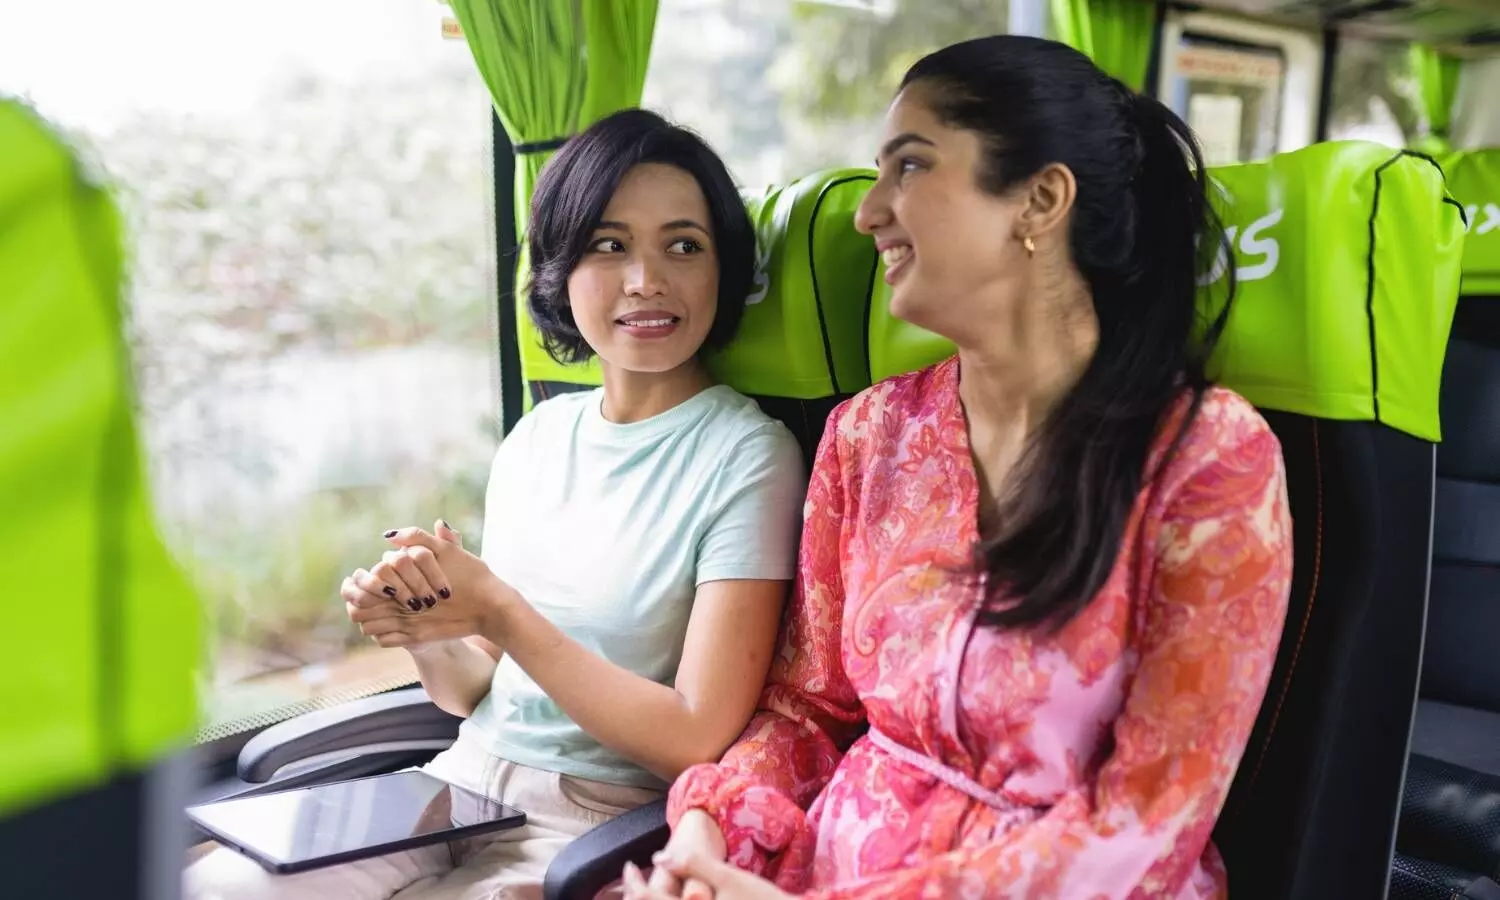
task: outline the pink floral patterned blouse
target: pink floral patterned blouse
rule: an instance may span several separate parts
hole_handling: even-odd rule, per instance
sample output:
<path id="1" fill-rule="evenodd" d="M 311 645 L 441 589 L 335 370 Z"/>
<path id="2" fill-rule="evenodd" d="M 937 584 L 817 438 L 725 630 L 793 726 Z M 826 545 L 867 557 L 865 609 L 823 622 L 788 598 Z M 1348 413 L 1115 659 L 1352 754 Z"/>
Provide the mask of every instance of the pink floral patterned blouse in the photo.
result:
<path id="1" fill-rule="evenodd" d="M 958 394 L 958 360 L 877 385 L 835 410 L 812 472 L 796 587 L 760 711 L 720 764 L 692 767 L 672 788 L 668 818 L 674 825 L 686 809 L 705 808 L 724 829 L 733 863 L 772 879 L 784 890 L 818 898 L 1205 898 L 1226 896 L 1224 866 L 1209 839 L 1267 686 L 1286 610 L 1292 565 L 1291 529 L 1278 439 L 1251 405 L 1231 391 L 1212 389 L 1172 462 L 1140 493 L 1109 581 L 1083 613 L 1054 636 L 973 626 L 979 589 L 961 574 L 977 536 L 978 487 Z M 1001 801 L 987 804 L 881 747 L 866 728 L 966 776 Z M 1152 472 L 1189 406 L 1185 397 L 1166 422 L 1148 465 Z"/>

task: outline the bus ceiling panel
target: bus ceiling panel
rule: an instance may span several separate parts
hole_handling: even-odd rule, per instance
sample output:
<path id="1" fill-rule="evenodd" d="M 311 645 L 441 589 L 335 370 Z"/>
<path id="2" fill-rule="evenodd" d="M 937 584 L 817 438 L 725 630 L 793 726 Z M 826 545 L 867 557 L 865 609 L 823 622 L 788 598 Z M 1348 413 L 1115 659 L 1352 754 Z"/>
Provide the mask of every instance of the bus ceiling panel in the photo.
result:
<path id="1" fill-rule="evenodd" d="M 1461 57 L 1500 55 L 1500 0 L 1313 0 L 1196 0 L 1196 2 L 1173 4 L 1184 8 L 1227 13 L 1274 24 L 1313 29 L 1334 27 L 1347 34 L 1368 38 L 1426 42 Z"/>

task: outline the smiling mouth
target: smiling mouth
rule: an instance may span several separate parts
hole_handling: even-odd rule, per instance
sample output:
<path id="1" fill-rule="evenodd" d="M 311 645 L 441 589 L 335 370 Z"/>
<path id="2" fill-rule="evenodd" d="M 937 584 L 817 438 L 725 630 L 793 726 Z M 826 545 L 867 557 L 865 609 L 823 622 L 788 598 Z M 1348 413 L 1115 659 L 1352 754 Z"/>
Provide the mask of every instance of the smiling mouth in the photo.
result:
<path id="1" fill-rule="evenodd" d="M 616 320 L 616 324 L 628 327 L 643 328 L 663 328 L 673 326 L 680 322 L 679 318 L 672 316 L 659 316 L 650 318 L 622 318 Z"/>
<path id="2" fill-rule="evenodd" d="M 615 320 L 616 326 L 627 335 L 637 339 L 661 339 L 671 336 L 678 328 L 682 318 L 659 311 L 652 311 L 643 313 L 632 313 Z"/>
<path id="3" fill-rule="evenodd" d="M 908 245 L 900 245 L 886 249 L 881 252 L 881 258 L 885 266 L 884 280 L 889 284 L 893 284 L 896 278 L 914 256 L 912 247 Z"/>

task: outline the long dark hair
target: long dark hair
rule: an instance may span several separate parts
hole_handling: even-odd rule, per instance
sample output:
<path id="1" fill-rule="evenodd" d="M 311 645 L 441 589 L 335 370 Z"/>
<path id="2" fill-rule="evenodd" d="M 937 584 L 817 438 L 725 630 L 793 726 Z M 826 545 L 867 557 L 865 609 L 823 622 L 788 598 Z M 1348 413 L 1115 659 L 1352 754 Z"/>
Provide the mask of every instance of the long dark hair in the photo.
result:
<path id="1" fill-rule="evenodd" d="M 1153 98 L 1137 94 L 1065 44 L 1009 34 L 971 40 L 936 51 L 913 65 L 901 84 L 928 83 L 934 112 L 948 125 L 977 133 L 986 147 L 979 186 L 1000 195 L 1051 163 L 1066 165 L 1078 184 L 1068 237 L 1073 261 L 1089 284 L 1099 330 L 1097 350 L 1082 377 L 1040 427 L 1023 456 L 994 521 L 976 546 L 976 563 L 988 583 L 981 623 L 996 626 L 1061 628 L 1089 604 L 1110 575 L 1143 480 L 1148 456 L 1168 411 L 1186 390 L 1193 393 L 1191 408 L 1166 457 L 1170 458 L 1195 416 L 1209 382 L 1204 367 L 1229 313 L 1229 296 L 1212 322 L 1201 328 L 1196 283 L 1227 247 L 1222 225 L 1209 203 L 1207 173 L 1194 136 L 1182 119 Z M 1232 261 L 1226 290 L 1234 291 Z"/>

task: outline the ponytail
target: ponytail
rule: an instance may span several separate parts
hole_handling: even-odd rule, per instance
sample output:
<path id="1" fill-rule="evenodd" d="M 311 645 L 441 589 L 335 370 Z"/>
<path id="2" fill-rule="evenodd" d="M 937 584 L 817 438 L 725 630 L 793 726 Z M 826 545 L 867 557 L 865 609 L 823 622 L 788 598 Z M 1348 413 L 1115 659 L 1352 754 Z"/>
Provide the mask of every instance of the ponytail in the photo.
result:
<path id="1" fill-rule="evenodd" d="M 984 577 L 986 594 L 980 622 L 1002 628 L 1062 628 L 1093 600 L 1113 570 L 1133 506 L 1148 474 L 1145 466 L 1168 413 L 1190 392 L 1191 406 L 1160 465 L 1170 460 L 1191 425 L 1208 384 L 1204 366 L 1228 316 L 1229 302 L 1205 329 L 1198 320 L 1197 283 L 1225 245 L 1223 230 L 1209 203 L 1207 170 L 1190 128 L 1160 101 L 1132 92 L 1075 50 L 1054 42 L 1018 36 L 995 36 L 952 45 L 917 62 L 902 84 L 929 78 L 942 85 L 936 111 L 947 124 L 977 132 L 986 140 L 983 186 L 998 195 L 1052 162 L 1067 165 L 1078 185 L 1069 234 L 1073 261 L 1089 284 L 1099 328 L 1098 348 L 1082 376 L 1035 433 L 1010 481 L 1014 488 L 975 548 L 975 567 Z"/>
<path id="2" fill-rule="evenodd" d="M 1142 143 L 1142 160 L 1133 183 L 1132 194 L 1140 214 L 1140 232 L 1149 239 L 1136 243 L 1142 266 L 1159 278 L 1157 291 L 1180 298 L 1182 307 L 1191 304 L 1196 325 L 1199 282 L 1224 259 L 1233 259 L 1223 225 L 1211 203 L 1212 184 L 1197 139 L 1188 125 L 1170 109 L 1150 95 L 1135 93 L 1121 84 L 1129 99 L 1134 124 Z M 1208 385 L 1202 369 L 1227 324 L 1229 301 L 1236 289 L 1235 266 L 1227 265 L 1226 299 L 1212 321 L 1201 327 L 1199 335 L 1187 335 L 1190 385 L 1200 390 Z M 1166 255 L 1155 255 L 1156 249 L 1165 249 Z"/>

